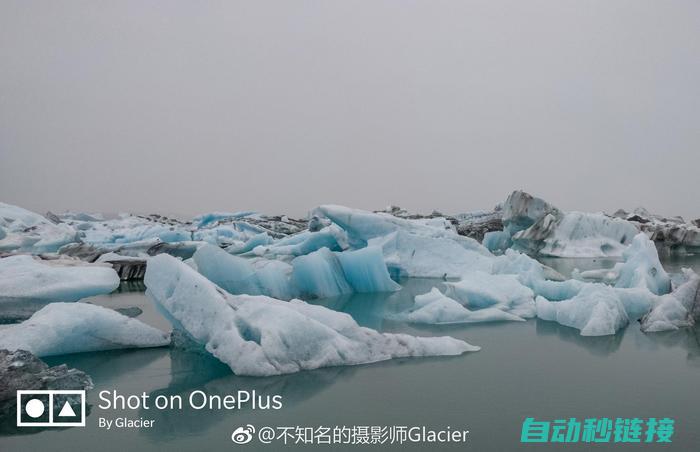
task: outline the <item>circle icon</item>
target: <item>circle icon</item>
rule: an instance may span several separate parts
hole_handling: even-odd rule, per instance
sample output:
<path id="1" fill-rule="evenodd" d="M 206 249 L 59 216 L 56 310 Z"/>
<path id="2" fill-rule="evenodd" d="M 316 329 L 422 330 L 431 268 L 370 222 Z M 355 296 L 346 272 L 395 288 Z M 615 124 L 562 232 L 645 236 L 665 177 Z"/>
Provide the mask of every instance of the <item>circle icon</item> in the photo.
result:
<path id="1" fill-rule="evenodd" d="M 31 399 L 26 403 L 25 408 L 28 416 L 35 419 L 40 417 L 44 413 L 45 407 L 42 401 L 38 399 Z"/>

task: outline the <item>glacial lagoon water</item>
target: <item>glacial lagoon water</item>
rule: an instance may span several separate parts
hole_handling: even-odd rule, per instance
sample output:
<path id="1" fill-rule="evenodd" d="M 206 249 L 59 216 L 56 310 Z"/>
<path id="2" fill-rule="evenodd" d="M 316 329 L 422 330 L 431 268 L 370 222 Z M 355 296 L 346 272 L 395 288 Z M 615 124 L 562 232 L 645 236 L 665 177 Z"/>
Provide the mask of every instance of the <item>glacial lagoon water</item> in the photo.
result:
<path id="1" fill-rule="evenodd" d="M 370 365 L 330 368 L 269 378 L 237 377 L 218 361 L 197 353 L 170 348 L 78 354 L 47 358 L 49 365 L 65 363 L 91 374 L 96 388 L 88 393 L 88 404 L 97 405 L 100 390 L 116 390 L 123 394 L 186 395 L 195 390 L 224 395 L 240 390 L 255 390 L 262 395 L 282 394 L 284 407 L 278 411 L 139 410 L 122 412 L 123 416 L 156 419 L 153 429 L 107 430 L 97 428 L 98 409 L 92 409 L 85 428 L 31 431 L 0 435 L 0 450 L 98 450 L 103 451 L 142 450 L 282 450 L 278 445 L 263 446 L 254 441 L 242 447 L 230 442 L 231 432 L 240 425 L 268 426 L 401 425 L 470 430 L 467 444 L 447 444 L 431 449 L 489 451 L 508 451 L 519 446 L 521 423 L 526 416 L 542 419 L 605 417 L 669 417 L 675 419 L 673 442 L 662 450 L 692 451 L 700 442 L 700 396 L 697 391 L 700 380 L 700 328 L 644 335 L 635 323 L 614 336 L 582 338 L 576 330 L 536 319 L 525 322 L 440 326 L 415 326 L 384 320 L 384 314 L 409 306 L 413 296 L 440 284 L 439 280 L 404 280 L 404 290 L 390 295 L 357 295 L 318 303 L 350 314 L 362 325 L 385 331 L 424 335 L 450 335 L 483 347 L 481 351 L 456 357 L 394 360 Z M 138 318 L 159 328 L 169 328 L 137 285 L 107 296 L 95 297 L 86 301 L 110 307 L 139 307 L 143 312 Z M 665 261 L 670 270 L 689 265 L 700 272 L 700 256 Z M 650 450 L 645 444 L 595 444 L 595 450 Z M 586 265 L 560 260 L 554 264 L 561 271 Z M 337 447 L 333 450 L 372 450 L 372 446 Z M 555 450 L 555 445 L 527 445 L 532 450 Z M 566 450 L 590 450 L 589 444 L 567 445 Z M 426 444 L 402 446 L 409 450 L 426 450 Z M 110 417 L 120 416 L 119 411 L 109 411 Z"/>

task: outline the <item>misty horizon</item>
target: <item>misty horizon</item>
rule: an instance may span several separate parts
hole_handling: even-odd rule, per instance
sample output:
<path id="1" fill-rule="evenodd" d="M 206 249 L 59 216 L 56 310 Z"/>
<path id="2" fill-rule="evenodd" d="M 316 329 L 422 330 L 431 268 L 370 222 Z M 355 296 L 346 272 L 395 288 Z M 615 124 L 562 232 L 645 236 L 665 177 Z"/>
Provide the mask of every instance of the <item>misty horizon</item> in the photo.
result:
<path id="1" fill-rule="evenodd" d="M 301 217 L 316 205 L 334 203 L 372 211 L 394 204 L 413 212 L 450 214 L 490 209 L 520 188 L 565 210 L 613 212 L 641 207 L 666 216 L 682 215 L 687 221 L 700 217 L 697 199 L 700 137 L 700 3 L 689 1 L 560 2 L 547 0 L 482 2 L 403 2 L 382 0 L 370 2 L 133 2 L 3 2 L 0 6 L 0 200 L 42 213 L 68 211 L 158 213 L 186 217 L 212 211 L 255 211 Z"/>

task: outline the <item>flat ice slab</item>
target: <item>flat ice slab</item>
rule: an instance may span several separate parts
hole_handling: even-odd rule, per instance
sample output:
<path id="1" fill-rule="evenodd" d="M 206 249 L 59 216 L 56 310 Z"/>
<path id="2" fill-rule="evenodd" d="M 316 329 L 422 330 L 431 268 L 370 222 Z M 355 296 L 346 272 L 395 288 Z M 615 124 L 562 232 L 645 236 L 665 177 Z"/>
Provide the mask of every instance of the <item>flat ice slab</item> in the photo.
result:
<path id="1" fill-rule="evenodd" d="M 0 298 L 15 299 L 25 299 L 55 301 L 74 301 L 87 297 L 111 292 L 119 286 L 120 280 L 118 275 L 110 266 L 85 264 L 78 261 L 59 260 L 55 261 L 43 261 L 27 255 L 20 255 L 0 259 Z"/>
<path id="2" fill-rule="evenodd" d="M 169 334 L 112 310 L 98 306 L 85 303 L 52 303 L 37 312 L 29 319 L 19 324 L 0 330 L 0 349 L 17 350 L 26 350 L 40 357 L 46 356 L 127 348 L 139 348 L 164 346 L 170 343 Z"/>

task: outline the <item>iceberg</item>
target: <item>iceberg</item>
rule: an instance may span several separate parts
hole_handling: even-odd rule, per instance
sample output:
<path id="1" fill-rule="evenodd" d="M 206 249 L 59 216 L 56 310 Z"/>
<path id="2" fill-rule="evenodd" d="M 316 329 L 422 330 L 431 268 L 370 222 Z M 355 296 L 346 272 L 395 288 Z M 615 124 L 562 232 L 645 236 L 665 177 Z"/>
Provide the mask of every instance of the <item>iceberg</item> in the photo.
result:
<path id="1" fill-rule="evenodd" d="M 527 193 L 520 190 L 516 190 L 509 195 L 503 205 L 502 221 L 505 229 L 511 235 L 529 228 L 546 216 L 551 215 L 557 218 L 560 214 L 560 210 L 540 198 L 534 197 Z"/>
<path id="2" fill-rule="evenodd" d="M 393 232 L 400 230 L 414 234 L 430 237 L 458 236 L 454 227 L 447 219 L 439 217 L 433 218 L 409 219 L 400 218 L 388 213 L 380 212 L 376 213 L 335 205 L 323 205 L 314 209 L 310 215 L 319 219 L 327 219 L 338 226 L 347 233 L 349 245 L 354 248 L 361 248 L 367 245 L 368 241 L 374 238 L 385 236 Z"/>
<path id="3" fill-rule="evenodd" d="M 146 274 L 147 295 L 168 315 L 175 327 L 186 331 L 193 341 L 200 344 L 211 354 L 226 364 L 238 375 L 264 376 L 290 373 L 330 366 L 364 364 L 401 357 L 457 355 L 480 348 L 450 337 L 421 338 L 400 334 L 384 334 L 360 326 L 348 315 L 296 300 L 287 302 L 263 296 L 231 295 L 221 289 L 181 261 L 166 255 L 160 255 L 150 260 Z"/>
<path id="4" fill-rule="evenodd" d="M 217 247 L 207 244 L 199 248 L 194 254 L 192 259 L 197 270 L 208 279 L 231 294 L 267 295 L 286 300 L 293 298 L 297 292 L 290 283 L 290 277 L 292 270 L 291 265 L 280 261 L 273 261 L 261 259 L 253 260 L 232 255 Z"/>
<path id="5" fill-rule="evenodd" d="M 293 262 L 292 280 L 295 286 L 299 288 L 302 295 L 308 298 L 325 298 L 338 296 L 352 293 L 353 289 L 345 278 L 341 264 L 337 256 L 327 248 L 323 248 L 308 255 L 297 257 Z"/>
<path id="6" fill-rule="evenodd" d="M 330 225 L 315 232 L 305 231 L 286 237 L 268 245 L 262 245 L 254 247 L 252 251 L 254 255 L 276 258 L 294 257 L 308 254 L 323 248 L 327 248 L 333 251 L 341 251 L 348 248 L 347 237 L 344 230 L 335 225 Z"/>
<path id="7" fill-rule="evenodd" d="M 673 330 L 694 325 L 696 320 L 700 317 L 700 276 L 691 270 L 687 269 L 683 269 L 683 273 L 685 281 L 675 289 L 672 293 L 664 295 L 655 299 L 652 305 L 650 312 L 643 317 L 641 328 L 643 332 L 655 332 Z"/>
<path id="8" fill-rule="evenodd" d="M 535 316 L 535 299 L 534 292 L 519 281 L 517 276 L 506 274 L 491 274 L 481 271 L 472 271 L 464 273 L 459 281 L 445 283 L 447 296 L 456 300 L 471 309 L 496 308 L 523 318 L 531 318 Z"/>
<path id="9" fill-rule="evenodd" d="M 475 310 L 470 310 L 457 301 L 444 295 L 439 289 L 433 288 L 430 292 L 416 296 L 414 306 L 409 310 L 394 317 L 398 320 L 402 320 L 413 323 L 434 324 L 472 323 L 500 321 L 526 321 L 521 317 L 508 313 L 498 308 L 492 307 Z"/>
<path id="10" fill-rule="evenodd" d="M 355 251 L 333 252 L 326 248 L 322 248 L 307 255 L 297 257 L 289 264 L 283 261 L 260 258 L 250 259 L 232 255 L 221 249 L 210 245 L 204 245 L 193 256 L 194 267 L 204 276 L 231 294 L 264 295 L 279 299 L 288 300 L 300 295 L 312 298 L 328 298 L 356 292 L 386 292 L 398 290 L 400 286 L 391 280 L 379 249 L 370 247 Z"/>
<path id="11" fill-rule="evenodd" d="M 644 232 L 656 243 L 665 247 L 673 252 L 682 251 L 696 251 L 700 246 L 700 221 L 695 220 L 695 223 L 688 223 L 681 217 L 666 217 L 649 213 L 645 208 L 636 208 L 633 213 L 629 214 L 623 210 L 619 210 L 615 212 L 614 216 L 625 219 L 634 224 L 639 229 Z"/>
<path id="12" fill-rule="evenodd" d="M 509 247 L 531 254 L 556 257 L 592 257 L 621 256 L 639 230 L 634 224 L 623 219 L 599 213 L 564 212 L 544 201 L 521 191 L 514 191 L 504 203 L 502 221 L 504 226 L 502 232 L 490 232 L 485 235 L 484 244 L 492 251 L 501 251 Z"/>
<path id="13" fill-rule="evenodd" d="M 377 247 L 369 246 L 360 250 L 335 253 L 338 259 L 343 272 L 344 277 L 352 288 L 354 292 L 360 293 L 389 292 L 400 290 L 401 286 L 391 279 L 383 258 L 382 250 Z"/>
<path id="14" fill-rule="evenodd" d="M 624 263 L 616 267 L 618 275 L 615 287 L 627 288 L 640 287 L 646 288 L 653 293 L 657 295 L 662 295 L 671 291 L 671 280 L 669 276 L 663 268 L 659 260 L 658 253 L 655 245 L 644 233 L 640 233 L 634 237 L 630 246 L 623 252 Z"/>
<path id="15" fill-rule="evenodd" d="M 18 255 L 0 259 L 0 299 L 24 299 L 69 302 L 91 296 L 110 293 L 119 286 L 120 280 L 118 275 L 111 267 L 93 264 L 88 264 L 75 260 L 61 259 L 49 261 L 42 261 L 27 255 Z"/>
<path id="16" fill-rule="evenodd" d="M 267 232 L 262 232 L 251 237 L 244 241 L 240 241 L 231 245 L 226 248 L 226 251 L 231 254 L 241 254 L 246 253 L 251 251 L 255 248 L 259 246 L 269 245 L 275 241 Z"/>
<path id="17" fill-rule="evenodd" d="M 494 211 L 478 211 L 455 215 L 457 223 L 457 234 L 470 237 L 482 243 L 486 234 L 492 232 L 503 230 L 502 215 L 502 208 L 499 204 Z"/>
<path id="18" fill-rule="evenodd" d="M 0 202 L 0 251 L 14 251 L 38 253 L 46 253 L 55 252 L 62 246 L 77 240 L 77 231 L 68 225 L 63 223 L 57 224 L 40 215 L 25 209 L 12 205 Z"/>
<path id="19" fill-rule="evenodd" d="M 535 242 L 539 241 L 537 253 L 543 256 L 566 257 L 592 257 L 621 256 L 624 251 L 638 231 L 634 225 L 624 220 L 610 217 L 600 213 L 567 212 L 558 221 L 550 216 L 545 218 L 539 223 L 530 228 L 515 235 L 512 240 L 516 246 L 521 246 L 526 250 L 532 250 L 533 246 L 527 243 L 540 227 L 545 237 L 535 237 Z"/>
<path id="20" fill-rule="evenodd" d="M 638 320 L 647 314 L 653 306 L 660 306 L 659 296 L 669 292 L 671 285 L 670 278 L 659 262 L 657 250 L 655 246 L 644 233 L 640 233 L 632 239 L 632 243 L 623 254 L 625 261 L 604 272 L 585 272 L 614 284 L 613 287 L 604 284 L 570 280 L 559 283 L 537 281 L 534 277 L 531 281 L 537 295 L 536 304 L 537 317 L 546 320 L 556 321 L 563 325 L 578 328 L 582 335 L 600 335 L 613 334 L 631 321 Z M 669 307 L 674 303 L 673 297 L 666 298 Z M 663 308 L 659 307 L 658 312 L 662 314 Z M 688 298 L 685 294 L 680 298 Z"/>
<path id="21" fill-rule="evenodd" d="M 85 243 L 98 246 L 126 244 L 156 240 L 168 243 L 172 243 L 192 240 L 192 232 L 189 226 L 176 220 L 158 215 L 144 216 L 121 214 L 118 218 L 104 221 L 77 221 L 65 220 L 80 231 L 80 240 Z"/>
<path id="22" fill-rule="evenodd" d="M 413 234 L 402 230 L 399 230 L 384 236 L 369 240 L 369 245 L 381 247 L 385 261 L 391 275 L 396 278 L 411 277 L 456 278 L 469 269 L 489 270 L 493 256 L 475 240 L 460 236 L 446 237 L 433 237 Z"/>
<path id="23" fill-rule="evenodd" d="M 251 211 L 245 211 L 236 213 L 216 212 L 200 215 L 194 218 L 191 222 L 197 231 L 206 234 L 206 231 L 219 229 L 223 230 L 227 230 L 241 236 L 241 241 L 249 238 L 256 234 L 265 233 L 274 238 L 281 238 L 301 232 L 307 228 L 307 221 L 292 219 L 286 216 L 269 216 Z"/>
<path id="24" fill-rule="evenodd" d="M 352 293 L 389 292 L 399 290 L 400 286 L 391 280 L 382 256 L 381 250 L 375 247 L 370 246 L 359 250 L 334 253 L 326 247 L 305 256 L 299 256 L 292 261 L 292 281 L 299 290 L 302 295 L 312 298 L 328 298 Z"/>
<path id="25" fill-rule="evenodd" d="M 136 320 L 109 309 L 85 303 L 51 303 L 38 311 L 26 321 L 0 330 L 0 348 L 11 350 L 26 350 L 40 357 L 85 352 L 130 348 L 156 347 L 168 345 L 170 341 L 168 334 Z"/>
<path id="26" fill-rule="evenodd" d="M 536 300 L 537 317 L 544 320 L 555 321 L 563 325 L 579 329 L 582 336 L 598 336 L 614 334 L 631 321 L 640 319 L 650 308 L 655 296 L 645 289 L 617 289 L 601 284 L 590 283 L 584 286 L 578 294 L 572 298 L 567 300 L 551 302 L 540 296 Z"/>

